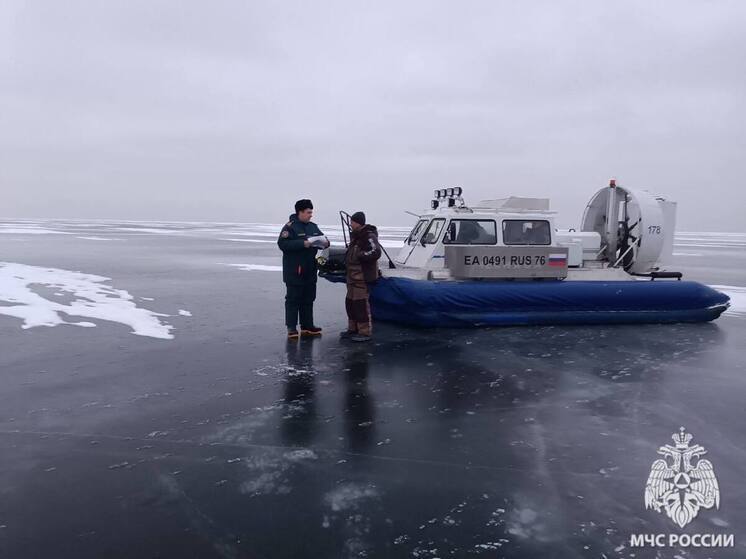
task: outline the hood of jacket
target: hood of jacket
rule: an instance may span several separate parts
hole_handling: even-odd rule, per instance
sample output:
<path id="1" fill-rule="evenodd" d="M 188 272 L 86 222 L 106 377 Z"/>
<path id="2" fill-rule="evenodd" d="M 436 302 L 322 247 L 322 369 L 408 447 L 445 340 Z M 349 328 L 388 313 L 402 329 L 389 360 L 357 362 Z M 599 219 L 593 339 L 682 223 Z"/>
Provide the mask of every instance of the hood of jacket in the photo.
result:
<path id="1" fill-rule="evenodd" d="M 377 236 L 377 227 L 370 224 L 366 224 L 356 231 L 351 231 L 351 238 L 358 238 L 367 234 L 372 233 Z"/>

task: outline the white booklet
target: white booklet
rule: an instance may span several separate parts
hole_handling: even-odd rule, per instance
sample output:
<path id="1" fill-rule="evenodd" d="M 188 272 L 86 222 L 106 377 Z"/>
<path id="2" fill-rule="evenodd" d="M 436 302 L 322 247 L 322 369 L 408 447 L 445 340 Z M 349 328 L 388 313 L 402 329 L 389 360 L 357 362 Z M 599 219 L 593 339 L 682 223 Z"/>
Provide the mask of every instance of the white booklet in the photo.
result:
<path id="1" fill-rule="evenodd" d="M 306 238 L 310 243 L 312 247 L 322 249 L 327 247 L 328 241 L 327 237 L 323 235 L 315 236 Z"/>

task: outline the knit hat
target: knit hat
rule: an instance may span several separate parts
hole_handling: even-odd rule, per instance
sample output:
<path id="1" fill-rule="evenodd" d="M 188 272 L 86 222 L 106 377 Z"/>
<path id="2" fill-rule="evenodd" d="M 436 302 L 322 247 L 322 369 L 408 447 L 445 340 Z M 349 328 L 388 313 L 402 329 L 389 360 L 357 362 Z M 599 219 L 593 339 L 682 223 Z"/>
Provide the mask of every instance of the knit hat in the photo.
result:
<path id="1" fill-rule="evenodd" d="M 351 221 L 355 222 L 361 225 L 365 225 L 366 223 L 366 218 L 365 214 L 361 211 L 359 211 L 354 213 L 351 217 Z"/>

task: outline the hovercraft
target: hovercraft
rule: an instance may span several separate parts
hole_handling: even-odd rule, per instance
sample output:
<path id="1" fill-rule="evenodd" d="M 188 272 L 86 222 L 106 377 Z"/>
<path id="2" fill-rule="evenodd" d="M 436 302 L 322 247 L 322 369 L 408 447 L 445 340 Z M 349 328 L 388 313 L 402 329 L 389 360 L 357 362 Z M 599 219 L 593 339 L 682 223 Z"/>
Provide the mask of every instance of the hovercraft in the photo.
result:
<path id="1" fill-rule="evenodd" d="M 599 190 L 586 206 L 580 229 L 556 230 L 548 199 L 515 197 L 483 201 L 467 207 L 460 187 L 435 190 L 430 210 L 422 213 L 394 258 L 381 271 L 381 278 L 371 289 L 370 302 L 373 319 L 421 327 L 465 327 L 564 324 L 596 324 L 706 322 L 717 318 L 730 306 L 728 296 L 705 285 L 682 279 L 682 273 L 664 268 L 672 257 L 677 203 L 643 190 L 620 187 L 611 179 L 609 186 Z M 320 276 L 332 281 L 344 281 L 344 248 L 334 246 L 320 255 Z M 348 215 L 341 211 L 344 232 L 349 226 Z"/>

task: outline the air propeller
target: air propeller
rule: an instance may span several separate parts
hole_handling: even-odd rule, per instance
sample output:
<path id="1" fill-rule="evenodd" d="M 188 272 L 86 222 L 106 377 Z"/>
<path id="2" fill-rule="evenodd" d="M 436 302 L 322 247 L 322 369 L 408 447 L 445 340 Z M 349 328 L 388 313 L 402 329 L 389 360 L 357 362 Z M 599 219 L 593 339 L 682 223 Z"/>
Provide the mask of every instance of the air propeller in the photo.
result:
<path id="1" fill-rule="evenodd" d="M 674 202 L 644 190 L 618 185 L 613 179 L 608 186 L 597 191 L 586 206 L 582 221 L 581 231 L 598 233 L 600 238 L 600 250 L 597 256 L 610 267 L 620 266 L 630 274 L 645 275 L 660 269 L 660 265 L 669 262 L 672 254 L 676 206 Z"/>

